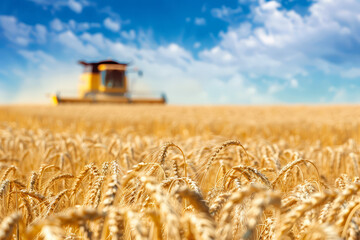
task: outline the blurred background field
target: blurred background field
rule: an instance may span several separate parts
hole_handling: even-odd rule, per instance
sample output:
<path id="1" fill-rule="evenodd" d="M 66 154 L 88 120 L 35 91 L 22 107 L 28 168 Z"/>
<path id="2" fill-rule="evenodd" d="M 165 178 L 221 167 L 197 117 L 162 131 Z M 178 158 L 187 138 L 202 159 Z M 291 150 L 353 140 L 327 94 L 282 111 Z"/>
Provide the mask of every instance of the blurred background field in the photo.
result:
<path id="1" fill-rule="evenodd" d="M 244 140 L 248 138 L 261 138 L 271 141 L 276 141 L 291 136 L 300 138 L 298 144 L 306 144 L 306 141 L 318 141 L 331 144 L 340 144 L 350 138 L 359 140 L 360 107 L 355 105 L 312 106 L 192 106 L 110 105 L 88 105 L 36 106 L 0 106 L 0 120 L 16 127 L 23 127 L 31 129 L 49 129 L 55 132 L 68 132 L 85 134 L 91 134 L 95 132 L 105 132 L 110 131 L 132 133 L 138 135 L 151 135 L 161 138 L 165 137 L 170 139 L 179 137 L 200 136 L 231 138 L 238 138 Z"/>

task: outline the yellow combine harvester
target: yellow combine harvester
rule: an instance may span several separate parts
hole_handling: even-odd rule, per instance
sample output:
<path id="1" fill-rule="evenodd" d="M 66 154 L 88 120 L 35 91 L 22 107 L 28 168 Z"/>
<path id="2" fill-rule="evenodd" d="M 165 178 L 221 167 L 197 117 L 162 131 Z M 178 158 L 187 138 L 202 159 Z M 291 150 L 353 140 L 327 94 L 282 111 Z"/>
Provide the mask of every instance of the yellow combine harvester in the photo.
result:
<path id="1" fill-rule="evenodd" d="M 80 64 L 84 66 L 84 71 L 80 78 L 79 97 L 77 98 L 62 97 L 58 94 L 52 96 L 52 100 L 55 105 L 66 103 L 122 103 L 129 104 L 127 103 L 139 104 L 143 103 L 148 104 L 166 104 L 166 98 L 164 94 L 159 98 L 143 97 L 133 98 L 128 90 L 128 80 L 126 74 L 127 64 L 109 60 L 103 61 L 92 63 L 88 63 L 83 61 L 79 61 Z"/>

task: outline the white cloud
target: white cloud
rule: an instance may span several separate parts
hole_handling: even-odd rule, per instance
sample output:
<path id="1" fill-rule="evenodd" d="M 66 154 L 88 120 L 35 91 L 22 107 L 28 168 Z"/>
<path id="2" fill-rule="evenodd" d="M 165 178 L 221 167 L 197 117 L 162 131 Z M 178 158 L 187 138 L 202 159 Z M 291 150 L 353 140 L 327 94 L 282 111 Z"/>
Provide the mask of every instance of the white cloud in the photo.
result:
<path id="1" fill-rule="evenodd" d="M 285 86 L 278 83 L 273 83 L 269 86 L 268 91 L 269 94 L 274 94 L 279 92 L 283 90 L 284 90 Z"/>
<path id="2" fill-rule="evenodd" d="M 84 7 L 89 5 L 89 3 L 85 0 L 79 0 L 81 1 L 73 0 L 50 0 L 52 1 L 46 0 L 29 0 L 37 4 L 41 5 L 46 8 L 50 7 L 55 10 L 59 10 L 63 8 L 63 7 L 67 7 L 73 11 L 77 13 L 81 13 Z"/>
<path id="3" fill-rule="evenodd" d="M 252 13 L 248 16 L 249 21 L 231 27 L 225 32 L 219 34 L 221 40 L 220 44 L 210 49 L 205 49 L 200 55 L 204 61 L 207 60 L 223 64 L 225 55 L 239 66 L 239 70 L 245 73 L 250 74 L 255 72 L 259 75 L 267 75 L 282 79 L 295 77 L 299 75 L 304 76 L 308 74 L 309 66 L 322 72 L 338 74 L 342 65 L 354 63 L 355 59 L 359 60 L 360 38 L 360 27 L 357 17 L 360 10 L 360 2 L 356 0 L 339 1 L 319 0 L 311 4 L 308 15 L 302 16 L 292 10 L 283 9 L 279 2 L 260 0 L 258 4 L 252 8 Z"/>
<path id="4" fill-rule="evenodd" d="M 99 49 L 105 48 L 106 44 L 106 40 L 102 34 L 100 33 L 92 34 L 92 35 L 86 32 L 80 36 L 81 39 L 90 43 L 97 48 L 101 48 Z"/>
<path id="5" fill-rule="evenodd" d="M 119 31 L 121 26 L 119 21 L 115 20 L 112 19 L 108 17 L 108 18 L 105 19 L 104 22 L 103 21 L 105 27 L 110 30 L 114 32 L 118 32 Z"/>
<path id="6" fill-rule="evenodd" d="M 222 19 L 222 20 L 230 22 L 234 19 L 234 15 L 235 15 L 242 12 L 242 8 L 240 6 L 236 8 L 233 8 L 227 7 L 223 5 L 221 8 L 213 8 L 211 11 L 212 16 L 216 18 Z"/>
<path id="7" fill-rule="evenodd" d="M 194 22 L 195 24 L 196 25 L 201 26 L 206 24 L 206 20 L 203 18 L 195 18 Z"/>
<path id="8" fill-rule="evenodd" d="M 190 16 L 189 18 L 188 16 L 185 20 L 186 22 L 190 22 L 191 20 Z"/>
<path id="9" fill-rule="evenodd" d="M 92 28 L 98 28 L 102 26 L 98 23 L 84 22 L 76 22 L 75 20 L 71 19 L 66 23 L 67 22 L 63 22 L 57 18 L 54 18 L 50 23 L 50 28 L 55 31 L 58 32 L 64 31 L 67 30 L 83 32 L 88 30 Z"/>
<path id="10" fill-rule="evenodd" d="M 31 62 L 36 63 L 40 63 L 44 62 L 49 63 L 56 63 L 56 59 L 50 55 L 40 50 L 35 51 L 23 50 L 19 50 L 18 53 L 27 59 Z"/>
<path id="11" fill-rule="evenodd" d="M 63 22 L 57 18 L 53 19 L 50 23 L 50 26 L 53 30 L 58 31 L 62 31 L 65 27 Z"/>
<path id="12" fill-rule="evenodd" d="M 59 34 L 57 39 L 60 43 L 69 48 L 85 56 L 97 56 L 98 54 L 98 52 L 96 48 L 90 44 L 86 44 L 81 41 L 74 33 L 70 31 L 66 31 L 66 32 Z"/>
<path id="13" fill-rule="evenodd" d="M 345 88 L 339 88 L 332 86 L 327 90 L 331 93 L 332 93 L 332 99 L 330 99 L 334 102 L 347 102 L 347 92 Z"/>
<path id="14" fill-rule="evenodd" d="M 290 80 L 290 87 L 294 88 L 298 88 L 299 84 L 297 80 L 293 78 L 291 79 Z"/>
<path id="15" fill-rule="evenodd" d="M 217 46 L 209 50 L 205 50 L 201 52 L 200 53 L 200 57 L 206 61 L 210 61 L 214 63 L 218 63 L 220 65 L 228 64 L 230 63 L 234 63 L 235 58 L 230 51 L 224 50 L 221 47 Z"/>
<path id="16" fill-rule="evenodd" d="M 139 42 L 140 46 L 144 48 L 153 48 L 157 46 L 158 46 L 155 41 L 154 38 L 154 34 L 152 29 L 148 29 L 146 30 L 140 29 L 137 33 L 137 42 Z"/>
<path id="17" fill-rule="evenodd" d="M 70 21 L 69 19 L 68 25 L 70 29 L 75 29 L 76 28 L 76 24 L 75 20 L 71 19 Z"/>
<path id="18" fill-rule="evenodd" d="M 12 16 L 8 16 L 0 15 L 0 27 L 2 28 L 4 36 L 10 41 L 23 46 L 27 46 L 32 40 L 31 39 L 31 33 L 32 29 L 29 25 L 19 22 L 18 22 L 17 18 L 16 18 Z"/>
<path id="19" fill-rule="evenodd" d="M 47 30 L 45 26 L 40 24 L 36 24 L 35 26 L 31 26 L 21 22 L 13 16 L 8 16 L 0 15 L 0 28 L 5 36 L 9 41 L 24 47 L 35 41 L 40 44 L 46 43 L 47 34 Z"/>
<path id="20" fill-rule="evenodd" d="M 277 2 L 272 0 L 273 1 L 270 1 L 260 0 L 260 7 L 262 10 L 269 11 L 273 11 L 277 9 L 281 6 L 280 3 Z"/>
<path id="21" fill-rule="evenodd" d="M 341 73 L 341 76 L 347 78 L 359 78 L 360 76 L 360 68 L 356 67 L 352 67 L 352 68 L 345 70 Z"/>
<path id="22" fill-rule="evenodd" d="M 98 28 L 102 26 L 98 23 L 82 22 L 76 22 L 76 21 L 72 19 L 68 21 L 67 28 L 72 30 L 75 31 L 80 31 L 80 32 L 88 30 L 92 28 Z"/>
<path id="23" fill-rule="evenodd" d="M 82 11 L 83 5 L 82 7 L 81 3 L 74 0 L 69 0 L 68 3 L 68 7 L 72 10 L 77 13 L 81 13 Z"/>
<path id="24" fill-rule="evenodd" d="M 165 64 L 177 65 L 181 66 L 185 66 L 190 62 L 192 61 L 192 57 L 191 53 L 187 51 L 183 48 L 176 44 L 173 43 L 167 46 L 161 46 L 158 48 L 156 53 L 159 60 Z"/>
<path id="25" fill-rule="evenodd" d="M 76 30 L 81 31 L 85 31 L 91 28 L 90 24 L 86 22 L 82 22 L 84 23 L 78 23 L 76 27 Z"/>
<path id="26" fill-rule="evenodd" d="M 37 24 L 35 25 L 34 34 L 37 40 L 37 42 L 41 44 L 46 42 L 47 32 L 47 30 L 45 26 L 40 24 Z"/>
<path id="27" fill-rule="evenodd" d="M 199 42 L 195 42 L 193 46 L 196 50 L 197 48 L 201 47 L 201 43 Z"/>
<path id="28" fill-rule="evenodd" d="M 121 36 L 125 39 L 130 41 L 135 40 L 136 36 L 136 32 L 132 29 L 128 31 L 121 31 Z"/>
<path id="29" fill-rule="evenodd" d="M 327 100 L 327 102 L 340 103 L 351 103 L 358 102 L 360 101 L 360 97 L 358 93 L 359 91 L 359 87 L 356 87 L 352 85 L 345 86 L 347 85 L 342 85 L 340 86 L 331 86 L 328 88 L 329 98 L 325 100 Z"/>

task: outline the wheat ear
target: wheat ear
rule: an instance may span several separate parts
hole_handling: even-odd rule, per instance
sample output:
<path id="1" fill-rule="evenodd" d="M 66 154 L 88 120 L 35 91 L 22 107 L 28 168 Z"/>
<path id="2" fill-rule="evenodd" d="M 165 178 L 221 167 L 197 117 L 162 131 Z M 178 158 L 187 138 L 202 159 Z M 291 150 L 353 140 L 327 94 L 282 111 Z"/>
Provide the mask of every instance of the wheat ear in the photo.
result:
<path id="1" fill-rule="evenodd" d="M 13 214 L 7 217 L 1 222 L 0 227 L 0 240 L 4 240 L 11 239 L 11 236 L 14 229 L 16 225 L 19 221 L 21 217 L 22 216 L 18 213 L 13 213 Z"/>
<path id="2" fill-rule="evenodd" d="M 123 238 L 124 230 L 125 230 L 124 221 L 124 217 L 125 211 L 124 211 L 121 209 L 111 208 L 108 212 L 108 219 L 110 234 L 112 238 L 112 240 L 119 240 Z"/>
<path id="3" fill-rule="evenodd" d="M 270 188 L 271 188 L 272 185 L 271 184 L 267 177 L 258 170 L 255 168 L 247 166 L 240 165 L 232 168 L 235 171 L 241 171 L 239 172 L 247 171 L 251 173 L 260 179 L 264 184 Z"/>
<path id="4" fill-rule="evenodd" d="M 217 235 L 219 239 L 227 239 L 225 240 L 231 239 L 231 232 L 232 226 L 231 215 L 232 211 L 236 205 L 240 204 L 246 197 L 252 195 L 250 194 L 266 191 L 266 190 L 267 189 L 257 185 L 252 184 L 237 192 L 234 192 L 230 198 L 223 208 L 222 211 L 219 222 L 219 226 L 222 226 Z"/>
<path id="5" fill-rule="evenodd" d="M 255 239 L 254 233 L 258 224 L 260 218 L 265 208 L 269 206 L 273 206 L 278 209 L 280 208 L 281 204 L 281 197 L 276 193 L 269 191 L 259 195 L 252 203 L 253 207 L 250 211 L 249 210 L 247 225 L 247 230 L 244 234 L 242 238 L 245 239 Z"/>
<path id="6" fill-rule="evenodd" d="M 330 223 L 334 221 L 334 219 L 337 214 L 343 203 L 344 202 L 359 191 L 360 187 L 360 183 L 355 183 L 348 186 L 334 201 L 327 217 L 326 218 L 325 222 L 326 222 Z"/>
<path id="7" fill-rule="evenodd" d="M 215 198 L 214 202 L 211 206 L 209 210 L 209 211 L 212 216 L 216 215 L 226 202 L 229 198 L 231 195 L 231 193 L 227 192 L 219 195 Z"/>
<path id="8" fill-rule="evenodd" d="M 215 240 L 216 238 L 216 226 L 215 221 L 211 218 L 209 218 L 208 214 L 202 213 L 198 213 L 200 214 L 190 214 L 189 218 L 190 226 L 193 232 L 197 239 L 208 240 Z"/>
<path id="9" fill-rule="evenodd" d="M 326 202 L 327 201 L 335 198 L 335 194 L 332 192 L 324 192 L 324 194 L 320 193 L 318 193 L 314 194 L 311 198 L 304 200 L 301 205 L 299 205 L 287 214 L 284 218 L 283 222 L 281 223 L 281 227 L 279 231 L 278 237 L 284 237 L 292 227 L 295 223 L 296 220 L 302 216 L 305 212 L 314 208 L 320 206 Z"/>
<path id="10" fill-rule="evenodd" d="M 39 176 L 36 172 L 32 172 L 32 174 L 30 180 L 29 191 L 32 191 L 30 192 L 38 190 L 38 184 Z"/>
<path id="11" fill-rule="evenodd" d="M 202 196 L 195 191 L 192 190 L 187 187 L 180 187 L 176 192 L 176 194 L 178 194 L 182 197 L 189 199 L 191 204 L 195 207 L 194 208 L 198 210 L 209 217 L 210 218 L 211 218 L 210 211 L 209 213 L 209 208 L 205 203 L 205 201 Z"/>
<path id="12" fill-rule="evenodd" d="M 69 189 L 64 189 L 66 190 L 61 191 L 54 199 L 49 205 L 48 209 L 45 215 L 45 217 L 49 216 L 50 213 L 53 212 L 57 204 L 64 195 L 70 191 Z"/>
<path id="13" fill-rule="evenodd" d="M 318 176 L 320 175 L 317 168 L 314 163 L 308 160 L 304 159 L 297 159 L 289 163 L 281 169 L 276 178 L 272 183 L 273 188 L 274 188 L 276 184 L 283 175 L 288 171 L 294 167 L 300 164 L 301 163 L 308 163 L 312 165 L 315 169 L 317 173 L 317 177 Z"/>
<path id="14" fill-rule="evenodd" d="M 17 169 L 16 167 L 12 165 L 13 166 L 11 166 L 7 169 L 5 171 L 2 177 L 1 178 L 0 182 L 4 181 L 10 173 L 12 171 L 15 173 Z"/>
<path id="15" fill-rule="evenodd" d="M 166 227 L 167 233 L 171 239 L 178 240 L 180 240 L 180 234 L 178 226 L 180 225 L 180 222 L 178 214 L 176 212 L 169 202 L 168 199 L 163 192 L 160 185 L 156 183 L 155 179 L 151 178 L 142 177 L 141 180 L 145 185 L 146 190 L 155 201 L 157 206 L 158 206 L 160 212 L 160 216 L 162 223 L 166 223 Z"/>
<path id="16" fill-rule="evenodd" d="M 206 174 L 209 170 L 213 162 L 216 158 L 220 151 L 225 148 L 232 145 L 236 146 L 240 146 L 244 151 L 247 157 L 248 160 L 249 158 L 247 152 L 243 145 L 237 140 L 231 140 L 224 142 L 212 155 L 209 161 L 206 166 L 205 173 Z"/>
<path id="17" fill-rule="evenodd" d="M 85 166 L 85 167 L 76 178 L 74 182 L 73 187 L 71 190 L 71 195 L 74 195 L 79 188 L 81 182 L 91 170 L 91 168 L 92 168 L 94 164 L 92 163 L 93 164 L 89 164 Z"/>
<path id="18" fill-rule="evenodd" d="M 161 150 L 158 158 L 160 159 L 159 161 L 161 166 L 164 168 L 164 165 L 168 148 L 173 147 L 177 149 L 181 152 L 183 158 L 184 166 L 184 173 L 186 178 L 187 176 L 187 165 L 185 155 L 181 148 L 175 144 L 171 142 L 169 142 L 162 146 L 162 150 Z M 175 171 L 175 176 L 178 176 L 177 170 L 177 166 L 176 161 L 173 166 Z"/>
<path id="19" fill-rule="evenodd" d="M 45 187 L 44 192 L 44 194 L 45 196 L 48 190 L 52 185 L 53 183 L 54 185 L 55 181 L 63 179 L 69 179 L 75 177 L 71 174 L 63 174 L 56 176 L 51 179 L 47 184 Z"/>
<path id="20" fill-rule="evenodd" d="M 10 185 L 10 181 L 6 179 L 7 180 L 2 181 L 2 182 L 0 186 L 0 198 L 2 198 L 6 195 L 6 191 L 8 190 Z"/>

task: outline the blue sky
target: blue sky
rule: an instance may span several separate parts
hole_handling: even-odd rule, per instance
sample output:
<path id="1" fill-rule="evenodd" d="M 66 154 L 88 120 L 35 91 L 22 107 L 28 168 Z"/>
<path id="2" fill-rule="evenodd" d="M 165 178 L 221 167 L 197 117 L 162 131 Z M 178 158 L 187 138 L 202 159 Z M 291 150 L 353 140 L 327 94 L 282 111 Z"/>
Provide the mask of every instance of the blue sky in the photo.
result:
<path id="1" fill-rule="evenodd" d="M 156 1 L 138 0 L 127 1 L 103 0 L 99 1 L 83 0 L 2 0 L 0 6 L 0 103 L 48 103 L 46 94 L 60 91 L 70 94 L 76 94 L 78 78 L 82 70 L 76 63 L 80 59 L 94 61 L 112 58 L 121 61 L 130 61 L 145 72 L 142 78 L 130 73 L 131 91 L 165 91 L 171 104 L 266 104 L 289 103 L 356 103 L 360 101 L 360 10 L 360 1 L 356 0 L 288 0 L 276 1 L 254 0 L 229 0 L 215 1 L 186 0 L 180 1 L 160 0 Z"/>

